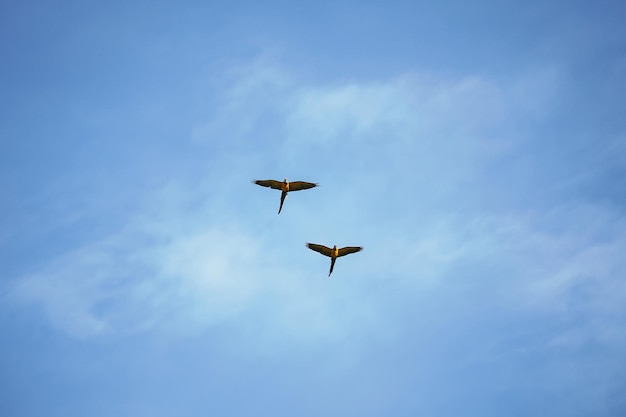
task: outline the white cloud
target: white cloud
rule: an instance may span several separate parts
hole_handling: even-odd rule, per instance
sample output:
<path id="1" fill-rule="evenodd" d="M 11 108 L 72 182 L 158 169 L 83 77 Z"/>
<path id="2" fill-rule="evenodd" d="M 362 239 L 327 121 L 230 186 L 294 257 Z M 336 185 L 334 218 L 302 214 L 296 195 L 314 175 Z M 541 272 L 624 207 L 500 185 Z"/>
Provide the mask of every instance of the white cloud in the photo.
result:
<path id="1" fill-rule="evenodd" d="M 14 296 L 24 301 L 39 304 L 54 324 L 76 337 L 84 337 L 180 326 L 189 329 L 231 320 L 238 316 L 260 297 L 269 283 L 261 281 L 269 275 L 272 282 L 268 285 L 277 285 L 267 270 L 272 265 L 264 262 L 258 240 L 234 228 L 209 228 L 192 234 L 179 234 L 174 229 L 169 236 L 152 236 L 141 238 L 137 232 L 123 232 L 115 236 L 68 253 L 37 273 L 21 279 L 14 290 Z"/>
<path id="2" fill-rule="evenodd" d="M 220 207 L 200 205 L 192 209 L 187 203 L 193 193 L 202 191 L 196 189 L 185 190 L 170 185 L 153 199 L 151 211 L 133 217 L 127 228 L 109 237 L 69 252 L 32 274 L 20 278 L 11 293 L 12 299 L 23 305 L 39 307 L 54 326 L 76 338 L 87 339 L 139 332 L 164 332 L 168 334 L 195 334 L 213 326 L 228 327 L 242 345 L 255 351 L 270 354 L 280 348 L 275 342 L 318 344 L 340 340 L 357 334 L 377 317 L 366 300 L 361 300 L 359 305 L 347 310 L 342 304 L 355 302 L 344 285 L 329 287 L 325 275 L 327 262 L 318 258 L 319 269 L 313 272 L 298 267 L 298 256 L 284 250 L 279 242 L 270 242 L 266 233 L 251 232 L 234 223 L 212 222 L 204 225 L 201 219 L 214 218 Z M 308 259 L 304 247 L 299 247 L 303 259 Z M 355 320 L 362 324 L 354 327 Z"/>
<path id="3" fill-rule="evenodd" d="M 464 136 L 478 137 L 490 133 L 489 129 L 520 120 L 528 120 L 529 115 L 540 118 L 545 117 L 552 107 L 553 97 L 559 88 L 555 69 L 547 68 L 543 70 L 522 74 L 511 79 L 498 82 L 482 76 L 472 75 L 458 79 L 446 78 L 423 74 L 410 74 L 394 78 L 386 82 L 368 82 L 326 87 L 306 86 L 297 90 L 290 99 L 293 105 L 287 116 L 287 137 L 327 144 L 338 140 L 357 140 L 370 139 L 376 135 L 381 142 L 397 139 L 408 141 L 430 142 L 435 134 L 437 139 L 455 139 L 450 135 L 458 135 L 457 141 L 463 143 Z"/>
<path id="4" fill-rule="evenodd" d="M 230 70 L 223 77 L 215 77 L 215 87 L 219 98 L 207 112 L 207 121 L 200 122 L 192 128 L 192 141 L 198 143 L 205 143 L 213 141 L 223 141 L 240 143 L 250 136 L 254 136 L 257 141 L 264 132 L 258 130 L 259 125 L 264 123 L 264 119 L 272 117 L 275 112 L 284 110 L 285 98 L 293 93 L 294 81 L 289 73 L 279 67 L 268 63 L 266 58 L 260 58 L 249 65 L 242 65 Z"/>
<path id="5" fill-rule="evenodd" d="M 622 280 L 626 273 L 626 262 L 622 255 L 626 250 L 626 221 L 617 211 L 597 205 L 569 204 L 548 210 L 483 217 L 448 220 L 425 230 L 420 238 L 402 244 L 409 248 L 405 254 L 387 262 L 396 269 L 396 275 L 409 282 L 416 281 L 415 286 L 421 290 L 436 288 L 442 289 L 462 283 L 475 298 L 477 307 L 515 316 L 543 317 L 549 320 L 560 317 L 557 322 L 571 318 L 548 335 L 541 348 L 578 348 L 589 343 L 598 343 L 615 348 L 626 345 L 625 309 L 626 285 Z"/>
<path id="6" fill-rule="evenodd" d="M 264 334 L 267 350 L 273 338 L 287 337 L 294 341 L 336 340 L 358 334 L 377 322 L 393 328 L 393 319 L 373 294 L 359 291 L 364 283 L 389 278 L 388 271 L 412 284 L 406 296 L 420 287 L 445 288 L 447 279 L 464 268 L 496 264 L 500 271 L 511 269 L 499 294 L 509 298 L 512 308 L 542 308 L 562 305 L 581 281 L 595 285 L 597 294 L 607 295 L 617 310 L 624 299 L 623 287 L 615 279 L 625 268 L 616 258 L 626 243 L 612 232 L 608 241 L 600 244 L 596 235 L 600 229 L 609 229 L 616 218 L 592 211 L 577 212 L 560 223 L 561 214 L 538 212 L 531 215 L 518 212 L 480 215 L 464 211 L 461 204 L 425 209 L 440 191 L 461 187 L 481 170 L 484 162 L 516 146 L 518 123 L 547 116 L 558 84 L 552 68 L 499 81 L 475 75 L 454 79 L 413 73 L 381 82 L 355 82 L 321 87 L 300 82 L 291 73 L 262 61 L 239 70 L 224 89 L 212 115 L 193 129 L 192 140 L 199 144 L 233 137 L 236 152 L 212 155 L 210 166 L 196 184 L 167 184 L 128 220 L 126 227 L 109 238 L 79 247 L 18 282 L 13 295 L 40 306 L 55 325 L 78 337 L 173 328 L 194 332 L 214 325 L 230 325 L 245 333 L 249 326 Z M 252 202 L 242 204 L 233 196 L 250 183 L 245 173 L 269 167 L 277 171 L 317 172 L 321 185 L 314 209 L 287 202 L 289 212 L 279 219 L 281 227 L 267 219 L 262 227 L 246 217 L 259 209 Z M 372 235 L 365 254 L 353 267 L 362 280 L 322 280 L 328 265 L 317 258 L 310 258 L 320 270 L 311 271 L 302 245 L 307 236 L 330 236 L 347 240 Z M 319 155 L 338 154 L 337 163 L 319 168 Z M 596 229 L 582 230 L 572 226 L 596 220 Z M 562 229 L 552 231 L 544 224 L 562 224 Z M 599 302 L 600 295 L 594 295 L 588 306 Z M 293 239 L 303 239 L 291 252 Z M 338 177 L 343 187 L 332 187 Z"/>

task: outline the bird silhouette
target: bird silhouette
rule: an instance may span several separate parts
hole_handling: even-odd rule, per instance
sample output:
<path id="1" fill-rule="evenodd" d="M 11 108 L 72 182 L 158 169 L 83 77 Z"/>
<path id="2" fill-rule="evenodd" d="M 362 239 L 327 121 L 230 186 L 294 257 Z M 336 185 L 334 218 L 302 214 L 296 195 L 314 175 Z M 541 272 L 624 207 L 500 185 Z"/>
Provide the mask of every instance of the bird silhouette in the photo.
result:
<path id="1" fill-rule="evenodd" d="M 289 182 L 285 177 L 284 181 L 268 180 L 256 180 L 252 182 L 256 184 L 264 187 L 268 187 L 273 189 L 282 190 L 279 209 L 278 214 L 281 212 L 283 204 L 288 192 L 309 189 L 317 186 L 318 184 L 309 182 L 299 181 Z"/>
<path id="2" fill-rule="evenodd" d="M 331 263 L 330 270 L 328 276 L 332 274 L 335 262 L 337 258 L 353 253 L 359 252 L 364 248 L 360 247 L 347 247 L 339 248 L 335 245 L 332 249 L 323 245 L 316 244 L 310 243 L 306 243 L 306 246 L 310 249 L 331 258 Z"/>

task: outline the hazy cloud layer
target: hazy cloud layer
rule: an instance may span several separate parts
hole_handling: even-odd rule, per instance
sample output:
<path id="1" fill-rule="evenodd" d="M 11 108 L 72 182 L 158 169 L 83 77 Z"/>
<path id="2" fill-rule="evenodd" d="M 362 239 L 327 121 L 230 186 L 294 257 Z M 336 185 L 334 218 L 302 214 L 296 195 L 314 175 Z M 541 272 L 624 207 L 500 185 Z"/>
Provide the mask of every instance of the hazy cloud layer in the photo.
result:
<path id="1" fill-rule="evenodd" d="M 160 331 L 196 332 L 214 326 L 230 326 L 243 335 L 251 328 L 269 345 L 272 339 L 315 342 L 365 336 L 365 331 L 377 322 L 394 337 L 408 330 L 380 296 L 386 294 L 410 304 L 411 298 L 435 297 L 467 287 L 467 296 L 481 296 L 474 304 L 502 311 L 548 314 L 563 309 L 584 316 L 581 326 L 554 335 L 548 343 L 571 346 L 592 339 L 623 346 L 623 305 L 626 289 L 619 279 L 626 271 L 620 255 L 626 248 L 623 213 L 588 201 L 562 201 L 543 208 L 516 201 L 514 194 L 532 193 L 530 185 L 511 175 L 507 167 L 521 163 L 512 156 L 519 149 L 537 146 L 532 131 L 558 107 L 559 81 L 557 69 L 543 68 L 497 80 L 478 75 L 455 78 L 412 73 L 385 80 L 312 85 L 281 68 L 262 60 L 234 71 L 217 93 L 218 111 L 191 128 L 189 141 L 201 152 L 212 151 L 202 177 L 184 185 L 175 180 L 147 193 L 146 203 L 129 215 L 125 226 L 104 239 L 84 243 L 17 281 L 10 297 L 41 308 L 53 325 L 77 337 L 86 338 L 131 332 Z M 322 183 L 321 189 L 289 196 L 282 216 L 276 217 L 278 193 L 255 188 L 249 181 L 256 177 L 284 176 L 283 171 Z M 305 240 L 328 244 L 364 244 L 366 252 L 340 260 L 331 282 L 325 277 L 329 261 L 303 248 Z M 561 179 L 557 174 L 544 180 L 557 186 Z M 497 178 L 512 176 L 506 187 Z M 369 285 L 382 289 L 378 294 L 366 289 Z M 472 303 L 459 308 L 473 310 Z"/>

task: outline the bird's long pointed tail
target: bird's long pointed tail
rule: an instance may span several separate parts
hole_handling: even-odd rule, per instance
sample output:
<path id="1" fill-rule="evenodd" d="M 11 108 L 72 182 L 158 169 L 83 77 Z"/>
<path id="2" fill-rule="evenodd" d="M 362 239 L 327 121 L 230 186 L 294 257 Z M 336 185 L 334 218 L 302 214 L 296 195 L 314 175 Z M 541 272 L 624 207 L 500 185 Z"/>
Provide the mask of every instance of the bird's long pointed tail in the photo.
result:
<path id="1" fill-rule="evenodd" d="M 331 273 L 332 274 L 334 267 L 336 259 L 337 258 L 331 258 L 331 264 L 329 274 L 328 276 L 330 277 Z"/>
<path id="2" fill-rule="evenodd" d="M 287 192 L 285 191 L 283 191 L 281 195 L 280 205 L 279 209 L 278 214 L 280 214 L 285 199 L 287 195 Z"/>

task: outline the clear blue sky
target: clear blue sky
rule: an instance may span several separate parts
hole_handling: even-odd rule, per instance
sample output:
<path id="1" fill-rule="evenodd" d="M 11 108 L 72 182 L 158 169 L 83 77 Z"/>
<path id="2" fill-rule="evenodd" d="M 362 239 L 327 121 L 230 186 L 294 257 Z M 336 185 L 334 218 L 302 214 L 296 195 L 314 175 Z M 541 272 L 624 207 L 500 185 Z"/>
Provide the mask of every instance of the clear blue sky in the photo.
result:
<path id="1" fill-rule="evenodd" d="M 0 416 L 134 416 L 624 416 L 626 409 L 626 7 L 622 1 L 263 2 L 137 1 L 25 1 L 0 4 Z M 278 216 L 279 192 L 250 184 L 252 179 L 285 179 L 318 182 L 321 187 L 290 194 Z M 329 279 L 329 259 L 305 248 L 306 241 L 333 246 L 365 246 L 365 251 L 339 259 Z"/>

